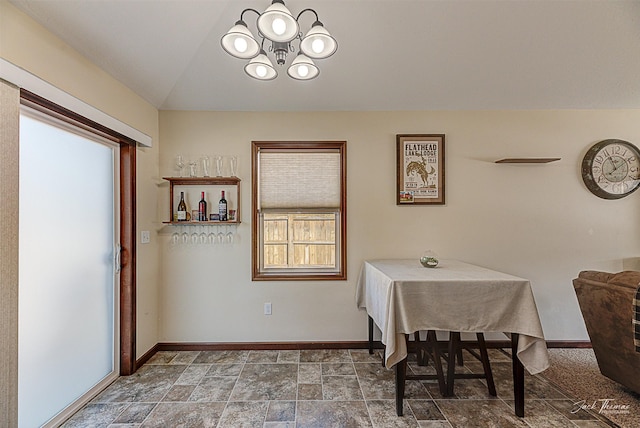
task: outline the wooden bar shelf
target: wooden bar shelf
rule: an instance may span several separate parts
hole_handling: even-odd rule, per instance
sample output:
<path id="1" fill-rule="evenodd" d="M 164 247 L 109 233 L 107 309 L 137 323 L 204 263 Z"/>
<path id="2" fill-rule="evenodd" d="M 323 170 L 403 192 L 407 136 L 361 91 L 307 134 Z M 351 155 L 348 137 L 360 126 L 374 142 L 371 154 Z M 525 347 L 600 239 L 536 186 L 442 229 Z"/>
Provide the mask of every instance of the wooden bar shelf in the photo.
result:
<path id="1" fill-rule="evenodd" d="M 169 182 L 170 192 L 170 221 L 164 221 L 163 224 L 174 225 L 199 226 L 214 226 L 237 225 L 241 223 L 240 210 L 240 185 L 241 179 L 234 176 L 228 177 L 162 177 Z M 226 186 L 235 187 L 235 195 L 231 200 L 235 202 L 236 215 L 235 220 L 223 221 L 210 220 L 208 221 L 178 221 L 174 220 L 174 186 L 192 186 L 194 185 L 201 186 Z"/>
<path id="2" fill-rule="evenodd" d="M 496 160 L 495 163 L 509 163 L 518 164 L 516 163 L 523 164 L 536 164 L 549 163 L 561 160 L 561 158 L 503 158 L 505 159 Z"/>

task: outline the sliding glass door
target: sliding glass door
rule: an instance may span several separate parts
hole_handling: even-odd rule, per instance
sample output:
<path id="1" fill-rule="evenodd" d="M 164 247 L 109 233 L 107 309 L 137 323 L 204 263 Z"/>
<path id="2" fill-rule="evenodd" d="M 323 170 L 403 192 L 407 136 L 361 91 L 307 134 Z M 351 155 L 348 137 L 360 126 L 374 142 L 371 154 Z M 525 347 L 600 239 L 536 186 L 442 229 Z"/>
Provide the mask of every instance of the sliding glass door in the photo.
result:
<path id="1" fill-rule="evenodd" d="M 55 424 L 84 403 L 94 394 L 117 377 L 119 364 L 118 287 L 117 251 L 119 239 L 119 164 L 119 146 L 107 140 L 24 107 L 20 117 L 19 262 L 19 427 L 33 427 Z"/>

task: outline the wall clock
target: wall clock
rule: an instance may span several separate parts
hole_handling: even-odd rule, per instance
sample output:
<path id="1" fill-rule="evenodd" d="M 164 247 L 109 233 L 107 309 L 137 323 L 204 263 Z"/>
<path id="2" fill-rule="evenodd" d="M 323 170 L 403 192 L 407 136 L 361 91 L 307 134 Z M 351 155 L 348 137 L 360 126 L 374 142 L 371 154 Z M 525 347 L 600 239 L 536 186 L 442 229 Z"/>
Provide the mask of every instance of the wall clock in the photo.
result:
<path id="1" fill-rule="evenodd" d="M 582 177 L 587 188 L 595 195 L 604 199 L 619 199 L 629 195 L 640 187 L 640 150 L 630 142 L 616 139 L 607 139 L 594 144 L 587 152 L 582 162 Z"/>

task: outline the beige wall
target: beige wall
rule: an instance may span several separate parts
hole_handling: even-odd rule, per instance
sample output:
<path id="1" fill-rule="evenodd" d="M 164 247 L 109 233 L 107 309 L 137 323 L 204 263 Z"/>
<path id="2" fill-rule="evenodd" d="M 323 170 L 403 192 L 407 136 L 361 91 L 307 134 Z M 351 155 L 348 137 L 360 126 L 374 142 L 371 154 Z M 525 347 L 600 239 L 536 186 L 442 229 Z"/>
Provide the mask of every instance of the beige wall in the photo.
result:
<path id="1" fill-rule="evenodd" d="M 137 354 L 138 358 L 157 343 L 158 333 L 158 304 L 157 295 L 159 248 L 155 233 L 157 225 L 150 220 L 156 218 L 157 196 L 157 186 L 151 177 L 157 177 L 159 148 L 158 135 L 158 110 L 82 56 L 23 13 L 5 1 L 0 1 L 0 56 L 92 106 L 153 137 L 153 148 L 139 148 L 137 167 L 137 208 L 138 230 L 152 230 L 152 244 L 138 246 Z"/>
<path id="2" fill-rule="evenodd" d="M 552 340 L 584 340 L 588 339 L 570 281 L 583 269 L 616 271 L 636 265 L 640 254 L 640 192 L 618 201 L 601 200 L 588 192 L 580 176 L 580 163 L 589 146 L 605 138 L 621 138 L 640 144 L 640 111 L 498 111 L 265 113 L 160 111 L 160 134 L 163 144 L 160 159 L 161 175 L 172 175 L 174 155 L 239 154 L 239 175 L 242 180 L 242 220 L 234 246 L 170 246 L 170 225 L 162 231 L 161 320 L 160 341 L 321 341 L 362 340 L 366 338 L 366 315 L 355 308 L 354 293 L 359 270 L 364 259 L 397 257 L 418 258 L 425 249 L 433 249 L 445 258 L 456 258 L 531 279 L 546 336 Z M 252 282 L 250 278 L 250 144 L 252 140 L 347 140 L 348 171 L 348 280 L 343 282 Z M 396 167 L 395 135 L 399 133 L 446 133 L 446 206 L 397 207 L 395 203 Z M 543 165 L 500 165 L 493 162 L 504 157 L 562 157 L 561 161 Z M 158 221 L 169 220 L 168 188 L 164 184 Z M 273 316 L 262 315 L 265 301 L 273 304 Z"/>
<path id="3" fill-rule="evenodd" d="M 152 244 L 138 246 L 138 357 L 159 341 L 300 341 L 361 340 L 365 338 L 365 315 L 355 309 L 354 287 L 363 259 L 391 257 L 417 258 L 427 247 L 436 250 L 442 257 L 457 258 L 531 279 L 548 339 L 582 340 L 587 338 L 570 282 L 581 269 L 615 270 L 640 267 L 640 192 L 620 201 L 604 201 L 588 193 L 579 176 L 580 162 L 589 145 L 606 138 L 622 138 L 640 144 L 640 111 L 548 111 L 242 113 L 204 112 L 160 112 L 130 91 L 8 3 L 0 1 L 0 56 L 101 110 L 154 137 L 154 148 L 138 150 L 138 230 L 152 230 Z M 251 140 L 348 140 L 348 280 L 340 282 L 251 282 L 250 275 L 250 144 Z M 221 153 L 240 155 L 239 175 L 243 180 L 243 221 L 233 247 L 171 247 L 168 242 L 172 229 L 160 223 L 168 218 L 168 187 L 158 177 L 173 174 L 172 159 L 177 154 L 190 155 Z M 440 207 L 399 207 L 395 205 L 395 137 L 397 133 L 446 133 L 447 205 Z M 492 162 L 500 157 L 559 156 L 562 161 L 546 165 L 497 165 Z M 261 315 L 264 302 L 273 303 L 273 316 Z"/>

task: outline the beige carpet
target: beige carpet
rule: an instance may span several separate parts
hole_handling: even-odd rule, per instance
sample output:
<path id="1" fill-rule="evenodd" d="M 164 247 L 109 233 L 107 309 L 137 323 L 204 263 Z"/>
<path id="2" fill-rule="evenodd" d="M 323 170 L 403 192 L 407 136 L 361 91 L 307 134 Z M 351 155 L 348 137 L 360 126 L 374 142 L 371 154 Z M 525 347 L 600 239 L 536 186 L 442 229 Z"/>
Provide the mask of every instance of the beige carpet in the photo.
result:
<path id="1" fill-rule="evenodd" d="M 626 428 L 640 428 L 640 396 L 617 383 L 601 375 L 592 349 L 550 349 L 551 367 L 541 374 L 546 379 L 553 383 L 576 399 L 576 403 L 584 401 L 585 405 L 592 406 L 592 412 L 599 413 L 621 427 Z M 626 408 L 619 410 L 601 410 L 605 399 L 611 399 L 609 405 L 621 405 Z M 635 375 L 640 377 L 640 372 Z"/>

